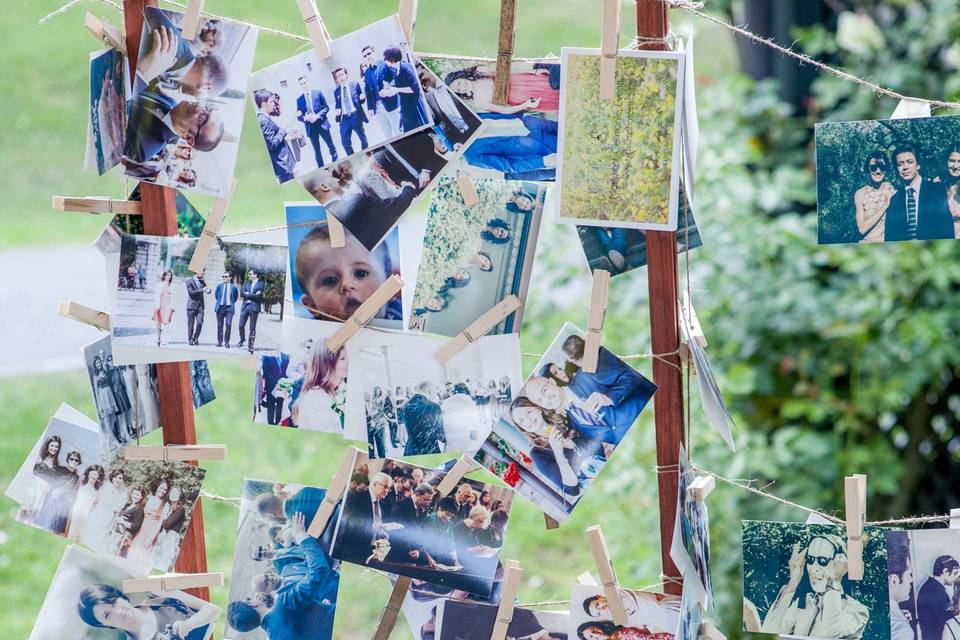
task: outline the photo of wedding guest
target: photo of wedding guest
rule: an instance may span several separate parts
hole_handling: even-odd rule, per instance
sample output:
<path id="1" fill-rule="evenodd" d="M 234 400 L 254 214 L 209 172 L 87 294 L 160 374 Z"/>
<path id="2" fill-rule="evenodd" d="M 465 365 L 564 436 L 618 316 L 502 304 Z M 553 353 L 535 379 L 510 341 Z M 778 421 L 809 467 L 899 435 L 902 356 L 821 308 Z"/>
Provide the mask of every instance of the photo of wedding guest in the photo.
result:
<path id="1" fill-rule="evenodd" d="M 497 618 L 498 605 L 455 600 L 445 600 L 438 604 L 436 615 L 436 640 L 485 640 L 491 637 Z M 507 637 L 528 640 L 567 640 L 570 614 L 564 611 L 539 611 L 523 607 L 516 607 L 506 630 Z"/>
<path id="2" fill-rule="evenodd" d="M 330 131 L 329 113 L 330 109 L 321 91 L 312 90 L 306 77 L 302 76 L 297 80 L 302 92 L 297 99 L 296 105 L 297 113 L 297 119 L 304 124 L 307 136 L 312 146 L 317 166 L 320 167 L 325 166 L 320 141 L 322 139 L 331 157 L 331 162 L 335 162 L 338 157 Z"/>
<path id="3" fill-rule="evenodd" d="M 917 626 L 913 571 L 910 555 L 910 545 L 907 531 L 888 531 L 886 535 L 887 565 L 889 602 L 890 640 L 917 640 Z"/>
<path id="4" fill-rule="evenodd" d="M 928 530 L 890 531 L 886 534 L 888 581 L 890 596 L 890 631 L 892 640 L 911 640 L 934 637 L 943 640 L 952 640 L 960 630 L 960 610 L 957 606 L 960 583 L 960 563 L 956 547 L 960 541 L 960 532 L 949 529 L 930 529 Z"/>
<path id="5" fill-rule="evenodd" d="M 90 54 L 89 145 L 93 150 L 93 159 L 99 174 L 103 174 L 110 169 L 120 163 L 123 151 L 126 122 L 125 97 L 127 93 L 127 83 L 126 62 L 121 52 L 113 48 L 104 50 Z"/>

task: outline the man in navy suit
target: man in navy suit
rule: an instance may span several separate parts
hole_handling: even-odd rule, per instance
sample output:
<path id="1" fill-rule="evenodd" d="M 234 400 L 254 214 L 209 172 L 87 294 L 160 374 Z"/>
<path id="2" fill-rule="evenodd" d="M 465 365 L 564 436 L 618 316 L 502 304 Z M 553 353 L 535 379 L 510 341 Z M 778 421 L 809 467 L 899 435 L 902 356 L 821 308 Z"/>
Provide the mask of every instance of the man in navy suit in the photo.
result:
<path id="1" fill-rule="evenodd" d="M 341 144 L 348 155 L 352 155 L 354 151 L 351 136 L 356 132 L 361 144 L 361 150 L 369 147 L 363 124 L 367 122 L 367 117 L 362 105 L 363 99 L 361 89 L 358 82 L 348 80 L 347 72 L 344 68 L 340 67 L 333 71 L 333 78 L 337 85 L 334 91 L 336 115 L 336 120 L 339 124 Z"/>
<path id="2" fill-rule="evenodd" d="M 332 139 L 328 117 L 329 107 L 321 91 L 310 91 L 306 77 L 300 76 L 299 82 L 302 92 L 297 99 L 297 119 L 304 124 L 306 132 L 314 151 L 317 167 L 325 166 L 320 146 L 320 137 L 324 141 L 331 155 L 331 162 L 336 162 L 338 155 Z"/>
<path id="3" fill-rule="evenodd" d="M 231 327 L 235 310 L 235 304 L 239 297 L 239 289 L 232 281 L 230 272 L 225 272 L 222 276 L 222 282 L 218 284 L 215 290 L 215 310 L 217 321 L 217 346 L 229 347 Z"/>
<path id="4" fill-rule="evenodd" d="M 204 269 L 186 280 L 186 288 L 188 297 L 186 303 L 186 311 L 188 334 L 188 344 L 194 346 L 199 345 L 199 338 L 203 325 L 205 309 L 204 295 L 209 294 L 210 290 L 204 279 Z"/>
<path id="5" fill-rule="evenodd" d="M 242 347 L 246 341 L 248 351 L 252 354 L 254 349 L 257 321 L 264 295 L 264 282 L 260 280 L 257 273 L 251 269 L 248 273 L 249 280 L 243 284 L 240 295 L 243 299 L 238 326 L 239 338 L 238 347 Z M 249 340 L 245 334 L 245 329 L 249 318 Z"/>
<path id="6" fill-rule="evenodd" d="M 274 118 L 280 115 L 279 95 L 266 89 L 254 90 L 254 99 L 257 110 L 257 116 L 273 167 L 276 176 L 279 182 L 283 183 L 293 179 L 293 173 L 295 161 L 289 146 L 288 141 L 295 137 L 295 132 L 290 132 L 277 124 Z"/>
<path id="7" fill-rule="evenodd" d="M 399 47 L 389 47 L 384 50 L 383 57 L 385 64 L 394 74 L 392 85 L 384 87 L 380 93 L 381 98 L 394 96 L 399 97 L 401 116 L 400 114 L 402 132 L 409 132 L 429 123 L 429 118 L 426 106 L 422 97 L 422 89 L 414 67 L 403 59 L 403 55 Z"/>
<path id="8" fill-rule="evenodd" d="M 366 44 L 362 49 L 362 61 L 360 69 L 364 82 L 365 105 L 369 119 L 376 119 L 381 127 L 385 140 L 392 139 L 400 135 L 400 121 L 399 100 L 398 96 L 381 97 L 380 92 L 384 82 L 392 82 L 395 73 L 382 61 L 377 59 L 374 47 Z"/>
<path id="9" fill-rule="evenodd" d="M 124 154 L 125 163 L 143 164 L 161 152 L 167 144 L 182 140 L 198 151 L 210 151 L 219 144 L 223 136 L 223 123 L 208 105 L 197 101 L 185 100 L 178 102 L 158 89 L 158 85 L 154 82 L 137 95 L 132 102 L 125 143 Z"/>
<path id="10" fill-rule="evenodd" d="M 912 145 L 900 145 L 893 151 L 893 158 L 903 185 L 892 197 L 886 214 L 884 234 L 884 241 L 944 239 L 954 239 L 953 219 L 947 201 L 946 190 L 942 184 L 924 180 L 920 174 L 919 151 Z"/>

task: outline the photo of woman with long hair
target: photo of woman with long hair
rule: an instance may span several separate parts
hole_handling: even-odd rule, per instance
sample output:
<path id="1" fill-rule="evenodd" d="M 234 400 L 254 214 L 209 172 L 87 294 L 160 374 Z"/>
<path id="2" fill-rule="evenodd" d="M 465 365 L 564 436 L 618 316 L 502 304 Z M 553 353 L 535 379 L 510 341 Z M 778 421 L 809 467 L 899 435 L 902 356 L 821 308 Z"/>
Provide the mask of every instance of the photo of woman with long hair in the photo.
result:
<path id="1" fill-rule="evenodd" d="M 20 509 L 18 515 L 18 520 L 26 520 L 37 514 L 47 495 L 53 487 L 58 476 L 60 467 L 59 458 L 59 453 L 62 447 L 62 438 L 55 435 L 47 438 L 43 443 L 38 454 L 38 458 L 32 469 L 34 480 L 31 484 L 27 497 Z"/>
<path id="2" fill-rule="evenodd" d="M 114 521 L 113 525 L 108 537 L 106 551 L 121 557 L 127 557 L 133 540 L 139 532 L 144 520 L 144 504 L 147 492 L 143 486 L 136 485 L 129 489 L 126 502 Z"/>
<path id="3" fill-rule="evenodd" d="M 219 616 L 221 608 L 206 602 L 198 608 L 190 607 L 181 599 L 156 595 L 146 599 L 134 606 L 129 596 L 116 587 L 106 584 L 95 584 L 85 588 L 80 594 L 77 605 L 80 617 L 89 627 L 113 629 L 125 632 L 128 640 L 202 640 L 210 634 L 212 624 Z"/>
<path id="4" fill-rule="evenodd" d="M 157 536 L 162 525 L 162 515 L 169 491 L 169 483 L 166 479 L 162 479 L 157 482 L 152 493 L 146 498 L 143 508 L 143 522 L 138 533 L 134 536 L 126 557 L 132 560 L 145 565 L 149 564 Z"/>
<path id="5" fill-rule="evenodd" d="M 955 237 L 960 238 L 960 144 L 955 144 L 948 147 L 946 158 L 946 173 L 945 180 L 947 200 L 948 207 L 953 218 L 955 230 Z"/>
<path id="6" fill-rule="evenodd" d="M 863 236 L 862 243 L 884 242 L 884 226 L 886 213 L 896 189 L 890 181 L 892 177 L 889 173 L 889 162 L 885 153 L 877 150 L 869 155 L 864 165 L 864 171 L 867 183 L 856 191 L 854 195 L 854 202 L 856 210 L 856 220 L 858 229 Z"/>
<path id="7" fill-rule="evenodd" d="M 173 484 L 167 495 L 167 500 L 163 507 L 161 523 L 154 550 L 153 566 L 172 566 L 175 562 L 179 551 L 182 534 L 186 520 L 186 512 L 183 502 L 183 491 L 181 487 Z"/>
<path id="8" fill-rule="evenodd" d="M 93 358 L 93 373 L 95 388 L 94 400 L 100 422 L 108 431 L 118 445 L 126 442 L 126 438 L 120 429 L 118 410 L 113 390 L 111 377 L 106 370 L 104 359 L 100 354 Z"/>
<path id="9" fill-rule="evenodd" d="M 105 478 L 104 468 L 98 464 L 92 464 L 83 471 L 70 514 L 67 532 L 67 537 L 74 540 L 78 540 L 86 533 L 89 517 L 98 503 L 100 492 L 100 488 Z"/>
<path id="10" fill-rule="evenodd" d="M 173 276 L 173 272 L 168 269 L 162 273 L 155 292 L 154 303 L 154 309 L 152 318 L 155 323 L 157 331 L 157 340 L 156 345 L 161 347 L 163 327 L 170 324 L 172 320 L 174 311 L 171 305 Z"/>
<path id="11" fill-rule="evenodd" d="M 70 451 L 65 458 L 66 465 L 58 468 L 53 488 L 46 496 L 33 522 L 37 526 L 58 535 L 64 535 L 67 530 L 72 507 L 80 480 L 77 470 L 83 462 L 80 452 Z"/>
<path id="12" fill-rule="evenodd" d="M 292 409 L 293 422 L 298 428 L 332 431 L 341 430 L 343 425 L 343 414 L 334 409 L 336 393 L 347 376 L 347 352 L 344 347 L 332 353 L 322 342 L 314 342 L 309 355 L 300 393 Z"/>
<path id="13" fill-rule="evenodd" d="M 115 524 L 115 520 L 126 503 L 128 491 L 125 482 L 126 478 L 123 470 L 118 468 L 109 472 L 108 476 L 100 488 L 98 500 L 89 517 L 89 524 L 85 533 L 81 535 L 80 542 L 88 547 L 96 549 L 104 549 L 107 543 L 111 531 Z"/>

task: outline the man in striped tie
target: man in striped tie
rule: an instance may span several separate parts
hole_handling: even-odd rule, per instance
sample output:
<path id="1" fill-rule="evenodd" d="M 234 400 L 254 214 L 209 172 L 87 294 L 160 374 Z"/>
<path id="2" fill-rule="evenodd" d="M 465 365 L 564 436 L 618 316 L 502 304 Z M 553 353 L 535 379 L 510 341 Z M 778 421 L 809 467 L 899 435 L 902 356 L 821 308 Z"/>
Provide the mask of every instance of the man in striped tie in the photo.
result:
<path id="1" fill-rule="evenodd" d="M 952 218 L 947 202 L 946 190 L 941 183 L 924 180 L 920 172 L 920 152 L 914 145 L 904 144 L 894 148 L 893 158 L 903 185 L 892 197 L 885 221 L 885 241 L 907 240 L 950 239 L 954 238 Z"/>

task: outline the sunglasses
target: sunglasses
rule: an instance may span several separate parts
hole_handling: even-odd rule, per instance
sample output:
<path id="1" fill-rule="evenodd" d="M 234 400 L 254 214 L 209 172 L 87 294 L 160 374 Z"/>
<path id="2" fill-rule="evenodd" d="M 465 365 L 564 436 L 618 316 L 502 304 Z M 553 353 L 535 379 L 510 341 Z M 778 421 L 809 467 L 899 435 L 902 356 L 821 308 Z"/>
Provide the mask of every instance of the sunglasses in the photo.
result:
<path id="1" fill-rule="evenodd" d="M 870 172 L 885 171 L 886 169 L 885 165 L 877 164 L 870 164 L 869 167 Z"/>
<path id="2" fill-rule="evenodd" d="M 822 567 L 825 567 L 832 561 L 833 557 L 815 556 L 807 555 L 806 558 L 807 565 L 810 566 L 814 564 L 817 564 Z"/>

